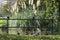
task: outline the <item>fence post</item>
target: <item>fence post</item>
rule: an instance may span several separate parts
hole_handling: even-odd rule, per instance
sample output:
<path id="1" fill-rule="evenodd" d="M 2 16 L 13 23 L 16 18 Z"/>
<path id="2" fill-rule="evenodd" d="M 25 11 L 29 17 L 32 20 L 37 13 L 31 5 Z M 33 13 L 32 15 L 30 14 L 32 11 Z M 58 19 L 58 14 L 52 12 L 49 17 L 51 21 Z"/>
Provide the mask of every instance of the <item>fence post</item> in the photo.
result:
<path id="1" fill-rule="evenodd" d="M 53 23 L 54 19 L 52 19 L 52 35 L 54 32 L 54 21 Z"/>
<path id="2" fill-rule="evenodd" d="M 7 34 L 8 34 L 9 22 L 9 16 L 7 16 Z"/>

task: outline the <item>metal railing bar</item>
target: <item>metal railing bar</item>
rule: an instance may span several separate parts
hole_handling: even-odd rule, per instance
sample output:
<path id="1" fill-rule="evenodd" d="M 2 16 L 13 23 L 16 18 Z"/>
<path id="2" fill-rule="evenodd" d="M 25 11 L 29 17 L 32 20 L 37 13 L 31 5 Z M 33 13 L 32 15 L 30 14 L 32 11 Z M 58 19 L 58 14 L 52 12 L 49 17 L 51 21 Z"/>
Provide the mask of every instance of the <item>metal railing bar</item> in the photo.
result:
<path id="1" fill-rule="evenodd" d="M 34 26 L 29 27 L 31 26 L 27 26 L 15 27 L 11 26 L 13 27 L 0 27 L 1 28 L 41 28 L 41 26 L 33 27 Z M 47 27 L 48 26 L 43 26 L 43 28 L 53 28 L 51 26 Z"/>
<path id="2" fill-rule="evenodd" d="M 1 20 L 53 20 L 51 19 L 0 19 Z"/>

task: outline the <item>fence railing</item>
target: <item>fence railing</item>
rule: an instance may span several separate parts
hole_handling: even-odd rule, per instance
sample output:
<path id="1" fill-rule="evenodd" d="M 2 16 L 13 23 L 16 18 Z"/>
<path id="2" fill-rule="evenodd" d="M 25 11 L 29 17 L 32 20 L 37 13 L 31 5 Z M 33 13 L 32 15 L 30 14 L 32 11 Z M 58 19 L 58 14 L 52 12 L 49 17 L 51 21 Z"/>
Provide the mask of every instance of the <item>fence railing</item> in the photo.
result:
<path id="1" fill-rule="evenodd" d="M 54 19 L 11 19 L 8 17 L 6 18 L 2 19 L 4 18 L 0 18 L 0 20 L 7 20 L 7 24 L 6 28 L 9 29 L 7 28 L 27 28 L 25 26 L 21 27 L 23 26 L 17 27 L 10 27 L 9 24 L 9 20 L 51 20 L 52 24 L 52 26 L 50 27 L 44 27 L 47 28 L 51 28 L 52 32 L 52 35 L 54 31 L 53 20 Z M 28 28 L 35 28 L 33 25 L 32 27 L 28 26 Z M 41 27 L 41 26 L 37 26 L 36 28 L 42 28 Z M 8 29 L 7 31 L 8 34 Z M 2 28 L 1 26 L 0 28 Z"/>

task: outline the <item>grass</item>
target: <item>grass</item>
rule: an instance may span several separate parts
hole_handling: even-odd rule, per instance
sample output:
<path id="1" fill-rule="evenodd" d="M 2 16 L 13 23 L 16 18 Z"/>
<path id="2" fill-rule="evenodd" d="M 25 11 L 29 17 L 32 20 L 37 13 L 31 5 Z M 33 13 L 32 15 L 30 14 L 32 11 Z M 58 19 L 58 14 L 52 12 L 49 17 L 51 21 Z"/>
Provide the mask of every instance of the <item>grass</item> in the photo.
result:
<path id="1" fill-rule="evenodd" d="M 40 35 L 36 36 L 26 35 L 0 35 L 0 40 L 60 40 L 60 35 Z"/>

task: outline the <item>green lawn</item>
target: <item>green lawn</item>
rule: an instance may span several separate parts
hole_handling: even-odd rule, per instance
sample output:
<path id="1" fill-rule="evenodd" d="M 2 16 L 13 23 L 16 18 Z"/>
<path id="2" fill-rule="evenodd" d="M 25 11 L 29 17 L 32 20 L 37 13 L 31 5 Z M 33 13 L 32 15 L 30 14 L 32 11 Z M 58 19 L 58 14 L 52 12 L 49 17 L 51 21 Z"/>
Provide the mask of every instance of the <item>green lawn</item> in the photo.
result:
<path id="1" fill-rule="evenodd" d="M 0 35 L 0 40 L 60 40 L 60 35 L 42 35 L 36 36 L 24 35 Z"/>

